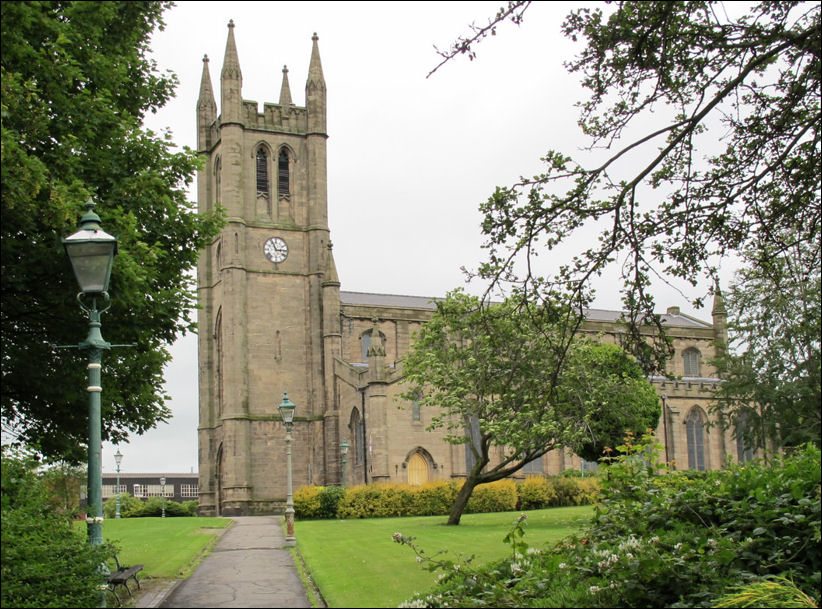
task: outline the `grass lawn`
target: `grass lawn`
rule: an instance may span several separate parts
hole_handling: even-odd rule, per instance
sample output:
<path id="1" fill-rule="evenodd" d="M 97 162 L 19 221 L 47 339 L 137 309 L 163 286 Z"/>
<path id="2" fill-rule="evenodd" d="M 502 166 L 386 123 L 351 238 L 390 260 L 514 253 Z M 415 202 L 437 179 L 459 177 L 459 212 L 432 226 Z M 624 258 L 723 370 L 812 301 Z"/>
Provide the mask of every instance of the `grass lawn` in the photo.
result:
<path id="1" fill-rule="evenodd" d="M 165 579 L 176 579 L 186 577 L 199 561 L 199 557 L 217 541 L 217 529 L 227 528 L 231 523 L 231 519 L 215 518 L 183 517 L 166 518 L 146 517 L 147 518 L 106 519 L 103 524 L 103 536 L 105 541 L 114 543 L 119 547 L 118 558 L 123 565 L 144 564 L 142 575 Z M 85 523 L 81 522 L 77 525 L 85 529 Z"/>
<path id="2" fill-rule="evenodd" d="M 450 559 L 473 554 L 475 564 L 502 558 L 510 553 L 510 546 L 501 542 L 521 512 L 497 513 L 464 515 L 458 527 L 445 526 L 446 516 L 392 518 L 353 520 L 298 521 L 295 526 L 298 547 L 314 580 L 330 607 L 394 607 L 414 594 L 429 589 L 435 581 L 437 574 L 426 571 L 417 564 L 412 549 L 393 542 L 392 535 L 399 530 L 403 535 L 416 537 L 415 544 L 430 556 L 445 548 Z M 578 530 L 590 517 L 593 511 L 592 505 L 532 511 L 528 512 L 525 541 L 531 546 L 540 548 L 553 543 Z"/>

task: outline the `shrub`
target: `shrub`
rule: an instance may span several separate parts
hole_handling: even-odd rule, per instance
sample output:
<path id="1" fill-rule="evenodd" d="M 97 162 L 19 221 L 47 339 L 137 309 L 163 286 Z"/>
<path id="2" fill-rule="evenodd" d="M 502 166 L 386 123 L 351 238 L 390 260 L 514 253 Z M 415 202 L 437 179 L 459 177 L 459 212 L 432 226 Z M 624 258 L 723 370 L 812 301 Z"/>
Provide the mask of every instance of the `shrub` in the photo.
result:
<path id="1" fill-rule="evenodd" d="M 334 486 L 323 487 L 319 495 L 319 508 L 317 514 L 317 518 L 326 519 L 334 519 L 337 515 L 339 503 L 345 492 L 345 488 Z"/>
<path id="2" fill-rule="evenodd" d="M 144 501 L 134 497 L 127 493 L 120 494 L 121 502 L 121 518 L 156 517 L 162 516 L 163 506 L 162 497 L 151 497 Z M 181 503 L 172 500 L 166 499 L 165 506 L 166 517 L 188 517 L 197 515 L 198 501 L 192 500 Z M 104 502 L 104 517 L 113 519 L 116 515 L 116 497 L 111 497 Z"/>
<path id="3" fill-rule="evenodd" d="M 317 518 L 321 507 L 320 501 L 320 497 L 323 487 L 312 485 L 298 488 L 293 495 L 293 501 L 295 513 L 295 517 L 299 519 L 313 519 Z"/>
<path id="4" fill-rule="evenodd" d="M 560 507 L 581 505 L 583 500 L 583 495 L 580 484 L 583 480 L 578 477 L 554 476 L 550 478 L 553 488 L 555 499 L 551 506 L 556 506 Z"/>
<path id="5" fill-rule="evenodd" d="M 134 497 L 128 493 L 122 493 L 120 496 L 120 512 L 122 518 L 130 517 L 133 513 L 142 509 L 142 501 Z M 116 516 L 116 496 L 112 496 L 105 501 L 103 507 L 104 517 L 108 519 L 114 519 Z"/>
<path id="6" fill-rule="evenodd" d="M 413 489 L 413 494 L 411 511 L 409 515 L 421 516 L 430 515 L 441 515 L 449 513 L 458 493 L 458 486 L 456 482 L 439 480 L 427 482 Z"/>
<path id="7" fill-rule="evenodd" d="M 523 482 L 518 485 L 517 489 L 519 500 L 517 509 L 528 510 L 542 509 L 550 506 L 556 497 L 553 486 L 547 478 L 542 476 L 528 476 Z"/>
<path id="8" fill-rule="evenodd" d="M 725 609 L 755 607 L 806 608 L 817 608 L 818 604 L 806 594 L 797 588 L 793 582 L 785 578 L 774 578 L 774 579 L 751 583 L 723 596 L 713 605 L 718 609 Z"/>
<path id="9" fill-rule="evenodd" d="M 339 501 L 338 518 L 355 518 L 388 517 L 408 515 L 413 505 L 413 487 L 406 485 L 378 483 L 380 484 L 362 485 L 347 488 L 344 497 Z"/>
<path id="10" fill-rule="evenodd" d="M 656 462 L 657 447 L 650 436 L 634 447 L 632 438 L 621 449 L 624 453 L 600 475 L 602 497 L 590 526 L 581 536 L 567 539 L 551 551 L 542 553 L 513 542 L 513 557 L 475 570 L 469 565 L 441 565 L 444 577 L 432 592 L 414 598 L 410 606 L 643 607 L 678 607 L 715 606 L 716 599 L 733 592 L 751 599 L 754 594 L 775 594 L 781 599 L 791 596 L 818 605 L 820 580 L 820 450 L 810 445 L 794 456 L 774 459 L 771 463 L 729 465 L 726 470 L 701 473 L 668 472 Z M 788 574 L 802 594 L 762 585 L 740 591 L 739 586 L 781 578 Z"/>
<path id="11" fill-rule="evenodd" d="M 9 453 L 4 446 L 2 452 L 2 516 L 0 523 L 2 530 L 1 556 L 0 607 L 91 607 L 99 605 L 101 598 L 100 586 L 104 581 L 98 569 L 101 564 L 114 555 L 114 548 L 107 544 L 92 546 L 88 544 L 84 532 L 73 531 L 69 517 L 58 512 L 51 500 L 52 494 L 34 470 L 39 465 L 34 459 L 21 455 Z"/>
<path id="12" fill-rule="evenodd" d="M 183 509 L 185 510 L 187 516 L 194 517 L 198 516 L 199 500 L 195 499 L 185 501 L 181 504 Z"/>
<path id="13" fill-rule="evenodd" d="M 502 479 L 489 483 L 480 485 L 474 488 L 466 508 L 466 513 L 493 512 L 512 511 L 516 509 L 517 501 L 517 488 L 515 482 L 509 479 Z"/>

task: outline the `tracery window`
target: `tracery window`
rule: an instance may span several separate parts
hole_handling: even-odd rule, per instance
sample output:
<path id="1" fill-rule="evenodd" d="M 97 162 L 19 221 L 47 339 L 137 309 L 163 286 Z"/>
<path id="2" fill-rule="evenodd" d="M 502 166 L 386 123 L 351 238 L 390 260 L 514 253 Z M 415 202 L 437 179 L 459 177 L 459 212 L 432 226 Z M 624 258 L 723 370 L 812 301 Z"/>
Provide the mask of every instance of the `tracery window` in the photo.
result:
<path id="1" fill-rule="evenodd" d="M 691 411 L 686 421 L 687 446 L 688 450 L 688 464 L 689 468 L 701 471 L 705 471 L 705 443 L 704 438 L 705 434 L 703 420 L 699 407 L 694 407 Z"/>

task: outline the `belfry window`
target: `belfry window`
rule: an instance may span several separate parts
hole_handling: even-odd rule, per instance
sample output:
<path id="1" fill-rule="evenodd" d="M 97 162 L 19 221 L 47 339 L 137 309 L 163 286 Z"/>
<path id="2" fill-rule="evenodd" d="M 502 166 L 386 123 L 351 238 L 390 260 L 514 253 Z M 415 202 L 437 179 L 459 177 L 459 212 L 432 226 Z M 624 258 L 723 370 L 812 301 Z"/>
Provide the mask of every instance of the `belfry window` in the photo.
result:
<path id="1" fill-rule="evenodd" d="M 290 193 L 289 159 L 287 151 L 283 148 L 279 153 L 278 162 L 278 196 L 283 197 L 283 196 L 287 197 Z"/>
<path id="2" fill-rule="evenodd" d="M 256 159 L 256 179 L 257 197 L 269 197 L 268 161 L 265 149 L 261 147 L 257 150 Z"/>

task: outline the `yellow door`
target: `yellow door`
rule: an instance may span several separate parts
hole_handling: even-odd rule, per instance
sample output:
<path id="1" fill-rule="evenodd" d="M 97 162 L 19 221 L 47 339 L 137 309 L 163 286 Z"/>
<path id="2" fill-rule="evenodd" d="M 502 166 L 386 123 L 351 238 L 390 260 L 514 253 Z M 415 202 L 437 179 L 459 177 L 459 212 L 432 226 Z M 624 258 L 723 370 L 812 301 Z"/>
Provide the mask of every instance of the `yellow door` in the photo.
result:
<path id="1" fill-rule="evenodd" d="M 408 483 L 411 485 L 420 485 L 428 480 L 428 466 L 426 461 L 419 453 L 415 453 L 410 459 L 408 463 Z"/>

